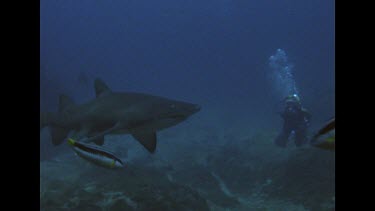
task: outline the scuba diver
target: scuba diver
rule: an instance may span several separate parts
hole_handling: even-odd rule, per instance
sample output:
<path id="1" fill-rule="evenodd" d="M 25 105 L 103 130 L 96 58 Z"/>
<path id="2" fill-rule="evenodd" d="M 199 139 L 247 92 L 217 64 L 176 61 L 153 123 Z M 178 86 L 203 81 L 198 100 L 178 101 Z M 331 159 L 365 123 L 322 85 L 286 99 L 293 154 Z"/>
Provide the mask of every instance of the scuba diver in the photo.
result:
<path id="1" fill-rule="evenodd" d="M 282 147 L 286 147 L 287 143 L 292 132 L 294 132 L 295 144 L 298 147 L 303 145 L 307 143 L 307 129 L 310 125 L 311 115 L 306 109 L 302 107 L 299 97 L 295 94 L 290 95 L 284 99 L 285 107 L 284 111 L 280 113 L 281 117 L 283 118 L 284 122 L 282 130 L 275 140 L 275 145 Z"/>

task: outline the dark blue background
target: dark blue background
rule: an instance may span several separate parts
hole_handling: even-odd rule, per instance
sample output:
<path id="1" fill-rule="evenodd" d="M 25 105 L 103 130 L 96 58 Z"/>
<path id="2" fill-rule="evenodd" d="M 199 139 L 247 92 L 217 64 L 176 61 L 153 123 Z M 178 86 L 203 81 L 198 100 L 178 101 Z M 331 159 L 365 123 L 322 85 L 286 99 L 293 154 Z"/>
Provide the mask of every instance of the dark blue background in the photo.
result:
<path id="1" fill-rule="evenodd" d="M 334 0 L 264 0 L 260 1 L 242 0 L 113 0 L 109 1 L 83 0 L 79 1 L 71 0 L 57 1 L 41 0 L 41 110 L 56 110 L 58 94 L 64 92 L 70 95 L 78 102 L 84 102 L 95 95 L 91 86 L 93 77 L 102 77 L 114 90 L 139 91 L 197 103 L 203 106 L 203 111 L 218 108 L 222 112 L 253 123 L 262 122 L 266 125 L 279 126 L 277 113 L 279 96 L 275 95 L 274 87 L 268 76 L 270 70 L 267 59 L 279 48 L 284 49 L 294 67 L 294 75 L 303 103 L 313 114 L 313 123 L 318 124 L 334 115 L 335 53 Z M 90 87 L 84 86 L 76 78 L 82 73 L 86 74 L 90 82 Z"/>

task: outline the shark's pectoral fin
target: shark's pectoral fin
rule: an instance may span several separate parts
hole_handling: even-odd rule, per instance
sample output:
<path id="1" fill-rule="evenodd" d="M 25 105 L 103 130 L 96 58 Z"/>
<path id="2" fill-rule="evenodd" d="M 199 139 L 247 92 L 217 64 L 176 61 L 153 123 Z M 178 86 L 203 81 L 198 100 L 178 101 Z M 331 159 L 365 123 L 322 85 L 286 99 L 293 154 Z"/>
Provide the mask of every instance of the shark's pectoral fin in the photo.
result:
<path id="1" fill-rule="evenodd" d="M 154 152 L 156 148 L 157 139 L 156 132 L 135 132 L 131 133 L 133 137 L 141 143 L 150 153 L 154 153 Z"/>
<path id="2" fill-rule="evenodd" d="M 64 140 L 65 139 L 69 132 L 69 130 L 63 128 L 55 127 L 51 127 L 50 132 L 51 130 L 51 136 L 53 145 L 56 145 L 54 146 L 61 144 Z"/>

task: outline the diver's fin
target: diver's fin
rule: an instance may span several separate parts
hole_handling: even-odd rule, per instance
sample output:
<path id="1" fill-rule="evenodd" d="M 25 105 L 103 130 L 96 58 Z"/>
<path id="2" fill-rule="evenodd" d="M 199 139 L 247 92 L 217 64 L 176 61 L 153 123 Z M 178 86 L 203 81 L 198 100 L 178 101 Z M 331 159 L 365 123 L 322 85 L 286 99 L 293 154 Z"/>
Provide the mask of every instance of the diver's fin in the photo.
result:
<path id="1" fill-rule="evenodd" d="M 101 79 L 97 78 L 96 80 L 95 78 L 94 85 L 95 90 L 96 94 L 96 97 L 99 97 L 104 94 L 112 92 L 109 88 Z"/>
<path id="2" fill-rule="evenodd" d="M 61 94 L 59 98 L 59 112 L 61 112 L 66 109 L 66 108 L 71 106 L 74 105 L 75 105 L 75 104 L 71 98 L 66 95 L 62 94 Z"/>
<path id="3" fill-rule="evenodd" d="M 313 146 L 323 149 L 331 151 L 335 151 L 335 136 L 331 136 L 326 138 L 325 139 L 318 142 L 317 140 L 315 143 L 313 143 Z"/>
<path id="4" fill-rule="evenodd" d="M 55 127 L 51 127 L 51 136 L 53 145 L 56 145 L 54 146 L 61 144 L 64 140 L 68 134 L 69 132 L 69 130 L 63 128 Z"/>
<path id="5" fill-rule="evenodd" d="M 324 126 L 324 127 L 319 130 L 318 133 L 320 135 L 321 135 L 325 134 L 334 129 L 335 129 L 335 117 L 334 117 L 328 121 Z"/>
<path id="6" fill-rule="evenodd" d="M 156 148 L 157 139 L 156 132 L 135 132 L 131 133 L 133 137 L 143 145 L 150 153 L 154 153 L 154 152 Z"/>
<path id="7" fill-rule="evenodd" d="M 333 117 L 314 135 L 310 142 L 311 144 L 315 144 L 317 140 L 320 136 L 324 135 L 335 129 L 335 117 Z"/>
<path id="8" fill-rule="evenodd" d="M 104 143 L 104 137 L 100 137 L 102 138 L 99 138 L 93 141 L 96 145 L 102 146 Z"/>

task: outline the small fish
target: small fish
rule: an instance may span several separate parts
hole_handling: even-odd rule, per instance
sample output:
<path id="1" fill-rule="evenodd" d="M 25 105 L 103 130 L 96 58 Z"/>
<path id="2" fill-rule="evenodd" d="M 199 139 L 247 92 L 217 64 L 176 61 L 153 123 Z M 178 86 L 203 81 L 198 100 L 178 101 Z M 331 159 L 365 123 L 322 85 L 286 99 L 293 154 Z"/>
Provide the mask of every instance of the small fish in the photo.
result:
<path id="1" fill-rule="evenodd" d="M 124 167 L 124 165 L 122 161 L 110 152 L 109 152 L 105 150 L 100 147 L 89 144 L 81 143 L 69 138 L 68 140 L 68 144 L 73 147 L 73 149 L 76 153 L 76 154 L 84 159 L 93 163 L 100 166 L 113 169 L 116 168 L 120 168 Z"/>

